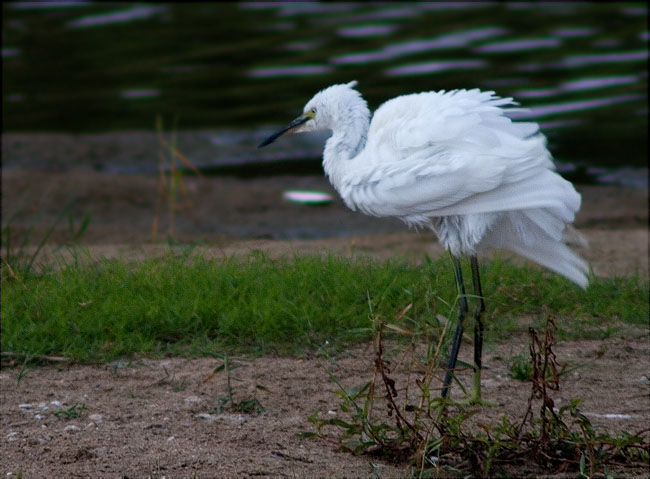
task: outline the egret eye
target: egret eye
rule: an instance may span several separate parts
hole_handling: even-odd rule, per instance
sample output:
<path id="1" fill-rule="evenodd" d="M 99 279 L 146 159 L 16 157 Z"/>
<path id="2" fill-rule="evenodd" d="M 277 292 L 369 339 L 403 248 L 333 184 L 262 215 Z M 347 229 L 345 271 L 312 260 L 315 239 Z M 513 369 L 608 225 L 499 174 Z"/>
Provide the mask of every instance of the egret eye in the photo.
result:
<path id="1" fill-rule="evenodd" d="M 315 116 L 316 112 L 316 108 L 314 107 L 310 110 Z"/>

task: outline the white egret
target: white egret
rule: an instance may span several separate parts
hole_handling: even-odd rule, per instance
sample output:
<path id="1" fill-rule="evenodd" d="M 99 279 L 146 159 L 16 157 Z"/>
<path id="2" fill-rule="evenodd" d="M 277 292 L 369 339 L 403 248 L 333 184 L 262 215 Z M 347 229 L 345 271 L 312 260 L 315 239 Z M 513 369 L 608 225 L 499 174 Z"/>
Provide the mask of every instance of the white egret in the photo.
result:
<path id="1" fill-rule="evenodd" d="M 583 288 L 587 286 L 588 264 L 566 245 L 570 240 L 584 245 L 584 240 L 571 226 L 582 199 L 571 183 L 557 174 L 543 134 L 535 122 L 513 122 L 505 113 L 515 110 L 513 98 L 500 98 L 492 91 L 484 92 L 477 89 L 417 93 L 396 97 L 379 106 L 370 122 L 370 110 L 353 83 L 333 85 L 317 93 L 306 105 L 301 115 L 258 146 L 266 146 L 285 133 L 331 130 L 332 134 L 325 144 L 323 156 L 324 171 L 349 208 L 380 217 L 396 216 L 407 224 L 430 228 L 453 257 L 459 293 L 459 320 L 449 356 L 442 392 L 443 397 L 447 396 L 456 362 L 468 307 L 459 258 L 464 254 L 470 257 L 474 294 L 479 300 L 475 311 L 474 346 L 474 382 L 472 402 L 481 402 L 480 383 L 484 304 L 480 281 L 477 255 L 487 248 L 507 249 L 562 275 Z"/>

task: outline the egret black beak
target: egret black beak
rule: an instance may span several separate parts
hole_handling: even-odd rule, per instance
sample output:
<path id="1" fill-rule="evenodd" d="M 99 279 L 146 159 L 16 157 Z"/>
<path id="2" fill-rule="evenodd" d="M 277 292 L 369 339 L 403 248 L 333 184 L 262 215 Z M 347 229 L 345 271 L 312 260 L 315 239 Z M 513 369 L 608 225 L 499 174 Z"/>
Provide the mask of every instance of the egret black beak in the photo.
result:
<path id="1" fill-rule="evenodd" d="M 258 146 L 259 149 L 273 142 L 278 138 L 288 132 L 294 129 L 313 118 L 313 116 L 309 112 L 300 116 L 284 127 L 280 130 L 274 133 L 261 143 Z"/>

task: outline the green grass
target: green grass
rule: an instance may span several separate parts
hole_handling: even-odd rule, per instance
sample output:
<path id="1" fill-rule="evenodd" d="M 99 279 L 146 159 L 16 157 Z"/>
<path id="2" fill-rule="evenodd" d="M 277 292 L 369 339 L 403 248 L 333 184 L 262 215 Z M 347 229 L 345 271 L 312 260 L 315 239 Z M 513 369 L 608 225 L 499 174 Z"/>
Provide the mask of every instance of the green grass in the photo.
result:
<path id="1" fill-rule="evenodd" d="M 58 410 L 54 412 L 54 415 L 59 418 L 70 419 L 76 419 L 80 417 L 86 408 L 85 404 L 80 405 L 75 404 L 68 408 L 63 408 Z"/>
<path id="2" fill-rule="evenodd" d="M 531 381 L 533 371 L 533 367 L 530 358 L 523 353 L 512 356 L 508 360 L 508 369 L 510 377 L 513 379 L 521 381 Z"/>
<path id="3" fill-rule="evenodd" d="M 299 353 L 324 344 L 339 345 L 372 338 L 370 317 L 392 318 L 411 302 L 414 307 L 399 321 L 412 330 L 425 322 L 436 323 L 437 313 L 455 320 L 454 304 L 457 298 L 451 261 L 447 256 L 433 261 L 428 259 L 419 266 L 400 261 L 386 262 L 330 256 L 299 256 L 273 260 L 260 253 L 222 260 L 207 259 L 195 254 L 170 254 L 162 258 L 136 262 L 105 260 L 88 264 L 76 262 L 60 269 L 34 273 L 9 275 L 3 266 L 2 287 L 2 350 L 31 355 L 61 355 L 83 361 L 103 361 L 136 354 L 155 356 L 167 354 L 195 355 L 212 354 L 217 350 L 259 353 Z M 595 278 L 586 292 L 557 275 L 531 267 L 520 267 L 498 258 L 481 265 L 488 312 L 488 340 L 507 337 L 508 333 L 522 330 L 518 320 L 523 316 L 542 322 L 547 314 L 554 314 L 561 329 L 558 336 L 571 339 L 602 337 L 614 334 L 622 324 L 646 325 L 648 316 L 648 282 L 635 276 L 609 279 Z"/>

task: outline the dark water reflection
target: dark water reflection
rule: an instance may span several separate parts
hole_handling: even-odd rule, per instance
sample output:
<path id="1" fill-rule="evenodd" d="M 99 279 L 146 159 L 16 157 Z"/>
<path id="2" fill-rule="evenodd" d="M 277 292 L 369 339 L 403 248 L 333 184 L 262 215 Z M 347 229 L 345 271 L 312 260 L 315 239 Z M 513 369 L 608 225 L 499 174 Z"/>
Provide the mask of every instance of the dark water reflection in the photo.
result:
<path id="1" fill-rule="evenodd" d="M 176 117 L 179 130 L 242 129 L 238 154 L 225 154 L 215 142 L 204 166 L 259 160 L 251 146 L 272 127 L 292 118 L 315 91 L 334 83 L 356 79 L 371 108 L 396 95 L 418 91 L 478 87 L 516 98 L 529 110 L 518 115 L 541 122 L 555 156 L 567 168 L 647 167 L 648 20 L 646 3 L 541 3 L 533 2 L 339 3 L 245 2 L 241 3 L 155 4 L 52 2 L 16 2 L 3 4 L 3 131 L 93 132 L 117 130 L 152 130 L 157 113 L 170 125 Z M 318 148 L 294 153 L 296 160 L 318 153 Z"/>

